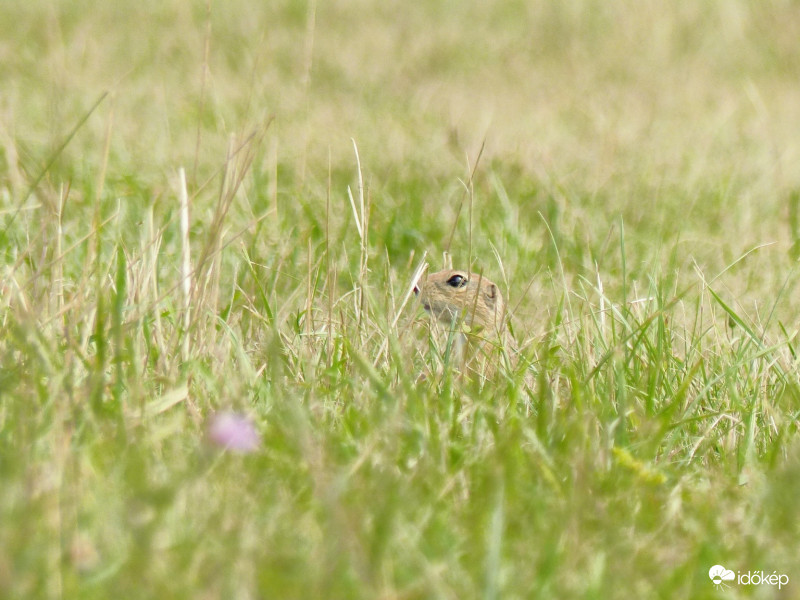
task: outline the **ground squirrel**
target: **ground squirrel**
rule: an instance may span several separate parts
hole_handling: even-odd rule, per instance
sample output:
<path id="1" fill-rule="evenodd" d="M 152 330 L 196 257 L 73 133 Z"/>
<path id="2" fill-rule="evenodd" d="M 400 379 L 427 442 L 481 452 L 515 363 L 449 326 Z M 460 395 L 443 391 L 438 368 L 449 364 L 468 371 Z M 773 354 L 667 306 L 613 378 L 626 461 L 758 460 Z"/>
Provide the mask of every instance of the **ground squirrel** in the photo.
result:
<path id="1" fill-rule="evenodd" d="M 504 336 L 505 303 L 497 285 L 480 274 L 446 269 L 429 275 L 413 289 L 424 308 L 433 315 L 452 332 L 458 332 L 454 345 L 457 353 L 455 364 L 463 365 L 471 370 L 475 368 L 474 359 L 487 358 L 489 349 Z"/>

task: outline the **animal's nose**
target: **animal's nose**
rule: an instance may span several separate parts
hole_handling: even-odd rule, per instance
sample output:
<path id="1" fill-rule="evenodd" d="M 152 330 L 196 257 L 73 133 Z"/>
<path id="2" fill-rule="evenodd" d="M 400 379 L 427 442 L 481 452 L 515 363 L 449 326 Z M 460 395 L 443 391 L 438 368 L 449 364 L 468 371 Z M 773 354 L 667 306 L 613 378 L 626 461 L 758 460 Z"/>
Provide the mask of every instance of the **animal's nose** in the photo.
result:
<path id="1" fill-rule="evenodd" d="M 413 289 L 414 294 L 417 295 L 419 294 L 419 287 L 415 285 Z"/>

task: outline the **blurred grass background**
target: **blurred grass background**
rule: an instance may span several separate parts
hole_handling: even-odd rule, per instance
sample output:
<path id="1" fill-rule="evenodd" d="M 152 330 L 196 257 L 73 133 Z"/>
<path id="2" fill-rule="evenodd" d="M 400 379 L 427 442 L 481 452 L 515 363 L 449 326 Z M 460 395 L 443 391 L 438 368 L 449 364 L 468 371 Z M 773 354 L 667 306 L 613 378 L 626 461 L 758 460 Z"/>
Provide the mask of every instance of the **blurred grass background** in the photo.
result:
<path id="1" fill-rule="evenodd" d="M 428 2 L 417 5 L 364 2 L 110 2 L 98 4 L 5 0 L 0 15 L 0 596 L 23 598 L 337 598 L 718 597 L 706 574 L 712 565 L 800 575 L 797 570 L 798 416 L 800 409 L 796 354 L 800 171 L 800 10 L 797 2 L 736 0 L 675 5 L 654 2 Z M 424 252 L 436 270 L 454 227 L 453 262 L 485 272 L 509 297 L 520 361 L 488 381 L 452 378 L 442 368 L 417 307 L 399 305 Z M 245 411 L 261 430 L 262 447 L 252 455 L 218 453 L 205 440 L 205 423 L 215 410 Z M 347 192 L 360 199 L 356 144 L 369 212 L 366 238 L 360 240 Z M 183 326 L 180 255 L 191 246 L 191 324 Z M 188 239 L 179 228 L 179 167 L 186 170 L 192 212 Z M 726 596 L 774 597 L 775 589 L 731 587 Z M 799 598 L 793 582 L 782 593 Z"/>

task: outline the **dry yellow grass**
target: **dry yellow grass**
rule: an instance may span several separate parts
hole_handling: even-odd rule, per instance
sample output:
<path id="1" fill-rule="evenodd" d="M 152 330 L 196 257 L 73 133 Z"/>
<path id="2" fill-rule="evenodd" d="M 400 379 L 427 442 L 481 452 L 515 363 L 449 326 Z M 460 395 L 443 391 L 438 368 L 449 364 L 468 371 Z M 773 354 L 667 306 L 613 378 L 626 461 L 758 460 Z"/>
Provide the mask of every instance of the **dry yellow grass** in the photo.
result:
<path id="1" fill-rule="evenodd" d="M 796 586 L 798 454 L 797 249 L 800 245 L 799 14 L 793 1 L 676 3 L 659 2 L 431 2 L 405 5 L 367 2 L 105 2 L 5 0 L 0 13 L 0 597 L 346 598 L 711 597 L 710 566 L 785 572 Z M 492 273 L 508 302 L 517 360 L 490 380 L 460 380 L 442 366 L 446 349 L 429 338 L 410 298 L 414 268 L 445 250 L 473 272 Z M 216 410 L 249 431 L 248 454 L 222 454 L 208 442 L 207 421 Z M 748 596 L 748 588 L 731 587 L 727 597 Z M 417 386 L 418 372 L 437 374 Z"/>

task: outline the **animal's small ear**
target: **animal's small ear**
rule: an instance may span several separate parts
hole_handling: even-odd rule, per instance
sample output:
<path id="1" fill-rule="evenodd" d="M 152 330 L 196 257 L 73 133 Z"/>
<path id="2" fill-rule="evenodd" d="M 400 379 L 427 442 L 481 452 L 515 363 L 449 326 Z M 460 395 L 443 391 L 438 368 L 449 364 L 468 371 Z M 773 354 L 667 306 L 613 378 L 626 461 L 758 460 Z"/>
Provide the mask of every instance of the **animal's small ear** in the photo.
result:
<path id="1" fill-rule="evenodd" d="M 492 300 L 496 299 L 498 293 L 496 284 L 492 284 L 487 287 L 487 296 Z"/>

